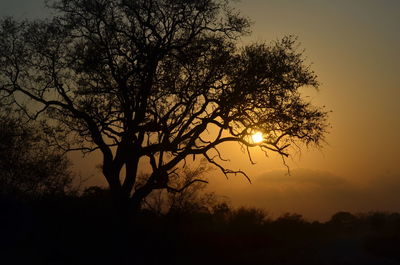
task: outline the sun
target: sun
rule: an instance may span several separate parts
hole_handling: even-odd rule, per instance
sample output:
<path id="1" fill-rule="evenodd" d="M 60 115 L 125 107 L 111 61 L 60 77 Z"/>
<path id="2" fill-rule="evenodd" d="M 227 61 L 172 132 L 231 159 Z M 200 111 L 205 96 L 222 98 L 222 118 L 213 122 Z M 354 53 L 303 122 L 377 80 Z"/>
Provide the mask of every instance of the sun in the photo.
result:
<path id="1" fill-rule="evenodd" d="M 257 132 L 255 133 L 250 137 L 252 137 L 252 141 L 255 143 L 261 143 L 264 139 L 263 134 L 261 132 Z"/>

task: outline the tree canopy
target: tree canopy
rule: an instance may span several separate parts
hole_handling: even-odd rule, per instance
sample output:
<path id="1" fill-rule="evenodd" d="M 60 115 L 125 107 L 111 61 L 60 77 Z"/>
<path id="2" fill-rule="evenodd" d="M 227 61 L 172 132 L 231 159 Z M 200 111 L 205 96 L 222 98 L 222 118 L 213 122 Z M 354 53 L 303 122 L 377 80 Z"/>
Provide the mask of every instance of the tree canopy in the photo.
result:
<path id="1" fill-rule="evenodd" d="M 250 22 L 229 5 L 227 0 L 60 0 L 47 3 L 55 12 L 51 19 L 28 21 L 17 21 L 11 18 L 3 18 L 0 23 L 0 87 L 2 96 L 11 100 L 32 118 L 48 120 L 48 132 L 54 135 L 57 145 L 67 150 L 81 150 L 88 153 L 99 149 L 102 154 L 102 171 L 115 197 L 127 202 L 134 208 L 154 189 L 180 190 L 170 183 L 171 176 L 179 174 L 187 159 L 203 158 L 226 174 L 246 173 L 223 166 L 218 148 L 222 143 L 238 142 L 246 149 L 257 147 L 266 152 L 275 152 L 287 157 L 289 146 L 293 143 L 320 144 L 326 131 L 326 111 L 307 102 L 301 95 L 299 89 L 305 86 L 318 87 L 317 77 L 303 60 L 302 52 L 298 52 L 295 38 L 289 36 L 269 44 L 259 43 L 242 46 L 238 44 L 238 39 L 249 32 Z M 146 181 L 137 183 L 139 161 L 147 160 L 152 169 Z M 263 142 L 253 142 L 250 136 L 256 132 L 263 132 Z"/>

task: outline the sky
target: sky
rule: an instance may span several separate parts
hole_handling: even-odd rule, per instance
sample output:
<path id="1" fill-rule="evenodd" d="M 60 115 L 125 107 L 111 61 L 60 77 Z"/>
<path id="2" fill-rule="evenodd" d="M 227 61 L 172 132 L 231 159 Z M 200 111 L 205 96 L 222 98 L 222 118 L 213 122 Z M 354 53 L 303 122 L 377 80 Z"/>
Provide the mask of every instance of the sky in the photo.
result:
<path id="1" fill-rule="evenodd" d="M 304 93 L 315 105 L 324 106 L 331 111 L 329 119 L 331 126 L 322 149 L 306 148 L 295 151 L 288 161 L 290 175 L 279 157 L 272 155 L 267 158 L 260 152 L 254 150 L 253 155 L 256 165 L 251 165 L 238 147 L 226 146 L 222 148 L 228 155 L 232 164 L 244 170 L 251 176 L 252 184 L 239 175 L 226 180 L 224 176 L 214 173 L 207 177 L 210 181 L 209 190 L 228 197 L 234 206 L 243 205 L 261 207 L 275 217 L 286 212 L 296 212 L 311 220 L 326 220 L 337 211 L 365 212 L 370 211 L 400 211 L 400 126 L 400 65 L 400 1 L 394 0 L 243 0 L 233 5 L 253 21 L 252 34 L 240 40 L 242 45 L 254 42 L 268 42 L 280 39 L 286 35 L 296 35 L 308 63 L 316 73 L 321 84 L 319 92 L 305 88 Z M 48 14 L 41 0 L 0 0 L 0 16 L 39 18 Z M 99 163 L 94 155 L 82 160 L 80 154 L 73 154 L 75 167 L 90 184 L 104 183 L 94 166 Z"/>

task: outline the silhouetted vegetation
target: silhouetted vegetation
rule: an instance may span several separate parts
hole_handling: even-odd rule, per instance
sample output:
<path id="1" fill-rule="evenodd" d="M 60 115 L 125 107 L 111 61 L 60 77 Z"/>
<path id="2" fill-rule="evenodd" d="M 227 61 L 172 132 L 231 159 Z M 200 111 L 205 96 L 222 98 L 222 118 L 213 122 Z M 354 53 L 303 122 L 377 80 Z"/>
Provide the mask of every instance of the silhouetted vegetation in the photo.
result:
<path id="1" fill-rule="evenodd" d="M 249 33 L 249 20 L 241 15 L 224 0 L 135 0 L 61 0 L 47 2 L 55 15 L 47 20 L 22 21 L 6 18 L 0 19 L 0 97 L 12 103 L 32 119 L 40 120 L 48 136 L 52 136 L 57 144 L 65 150 L 98 151 L 102 153 L 102 173 L 107 181 L 114 201 L 123 214 L 136 212 L 145 198 L 155 190 L 181 190 L 199 180 L 193 180 L 177 188 L 175 178 L 185 178 L 184 166 L 188 160 L 198 161 L 204 159 L 225 174 L 241 174 L 247 178 L 246 172 L 228 167 L 218 149 L 222 143 L 238 143 L 246 153 L 252 148 L 288 156 L 291 144 L 302 143 L 319 145 L 325 136 L 327 112 L 302 98 L 300 88 L 307 86 L 317 88 L 319 84 L 313 71 L 306 65 L 293 37 L 289 36 L 269 44 L 261 43 L 244 46 L 238 45 L 239 38 Z M 139 163 L 146 160 L 152 170 L 144 179 L 140 179 Z M 260 142 L 254 142 L 251 137 L 257 131 L 265 136 Z"/>
<path id="2" fill-rule="evenodd" d="M 70 163 L 65 154 L 56 147 L 50 146 L 46 140 L 46 136 L 37 125 L 28 122 L 28 120 L 15 113 L 6 107 L 0 106 L 0 196 L 8 196 L 20 198 L 30 198 L 34 197 L 62 195 L 73 191 L 72 186 L 73 179 L 76 175 L 72 173 L 69 167 Z"/>
<path id="3" fill-rule="evenodd" d="M 20 203 L 12 210 L 2 207 L 2 223 L 1 254 L 2 260 L 10 260 L 18 264 L 206 264 L 398 264 L 400 260 L 400 214 L 394 213 L 376 212 L 363 214 L 337 213 L 326 223 L 304 220 L 300 214 L 286 214 L 272 219 L 264 210 L 253 208 L 233 208 L 225 201 L 220 198 L 214 203 L 191 209 L 187 212 L 161 214 L 146 208 L 141 210 L 136 219 L 127 222 L 115 217 L 109 198 L 110 192 L 104 188 L 90 187 L 81 196 L 47 197 L 35 201 Z"/>
<path id="4" fill-rule="evenodd" d="M 255 148 L 288 156 L 292 143 L 319 144 L 323 141 L 327 124 L 327 112 L 305 100 L 299 91 L 303 86 L 318 88 L 317 76 L 305 63 L 293 37 L 289 36 L 269 44 L 238 45 L 239 38 L 249 33 L 250 22 L 222 0 L 60 0 L 48 2 L 55 15 L 47 20 L 22 21 L 6 18 L 0 19 L 0 100 L 13 111 L 1 113 L 0 149 L 0 207 L 0 262 L 6 264 L 320 264 L 392 264 L 400 261 L 398 254 L 400 218 L 397 214 L 377 213 L 361 215 L 338 213 L 327 223 L 310 222 L 298 214 L 289 213 L 273 219 L 262 208 L 232 208 L 224 198 L 202 192 L 207 164 L 217 168 L 224 174 L 247 174 L 240 170 L 228 168 L 218 148 L 223 143 L 238 143 L 251 159 L 249 149 Z M 99 151 L 102 155 L 101 169 L 109 187 L 89 187 L 80 193 L 69 192 L 73 176 L 64 152 L 72 150 L 87 152 Z M 145 161 L 149 164 L 150 174 L 143 174 L 138 165 Z M 251 136 L 258 132 L 265 137 L 259 142 L 252 141 Z M 25 116 L 13 116 L 16 109 Z"/>
<path id="5" fill-rule="evenodd" d="M 354 214 L 347 212 L 336 213 L 329 221 L 324 223 L 307 221 L 299 214 L 287 213 L 274 219 L 261 209 L 248 207 L 232 208 L 226 198 L 210 193 L 204 193 L 204 183 L 198 182 L 182 190 L 154 191 L 142 204 L 141 209 L 133 219 L 128 216 L 122 218 L 111 199 L 112 195 L 109 189 L 95 186 L 87 188 L 80 193 L 66 192 L 69 181 L 61 181 L 55 190 L 53 185 L 38 190 L 34 193 L 22 191 L 26 184 L 23 177 L 9 190 L 5 188 L 0 199 L 0 260 L 5 264 L 172 264 L 302 264 L 396 264 L 400 262 L 399 248 L 400 244 L 400 214 L 378 212 L 363 214 Z M 34 153 L 43 150 L 35 146 L 42 141 L 33 141 L 28 137 L 23 150 L 28 155 L 16 161 L 22 165 L 30 160 Z M 199 179 L 206 168 L 200 167 L 194 170 L 185 169 L 186 175 L 184 180 L 178 177 L 176 185 L 184 185 L 195 179 Z M 5 126 L 1 135 L 21 139 L 21 133 L 9 134 L 4 133 L 9 131 L 20 132 L 17 126 L 10 127 Z M 41 186 L 43 181 L 40 177 L 36 179 L 32 176 L 29 181 Z M 44 162 L 35 165 L 29 164 L 34 175 Z M 15 145 L 7 145 L 10 153 L 16 152 Z M 57 175 L 49 174 L 44 176 L 59 179 Z M 32 129 L 25 124 L 22 131 Z M 62 174 L 60 180 L 66 177 L 70 180 L 70 176 Z M 19 141 L 4 141 L 4 143 L 14 143 Z M 13 125 L 20 124 L 15 119 Z M 29 131 L 29 135 L 36 135 Z M 8 192 L 17 190 L 21 192 Z"/>

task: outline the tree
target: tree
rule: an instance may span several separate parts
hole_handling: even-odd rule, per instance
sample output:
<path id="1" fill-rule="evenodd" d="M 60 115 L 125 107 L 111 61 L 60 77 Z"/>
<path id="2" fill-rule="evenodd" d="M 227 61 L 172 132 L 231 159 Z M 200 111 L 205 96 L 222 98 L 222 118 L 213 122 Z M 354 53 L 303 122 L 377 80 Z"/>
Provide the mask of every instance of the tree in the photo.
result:
<path id="1" fill-rule="evenodd" d="M 9 18 L 2 19 L 0 33 L 0 88 L 4 96 L 11 97 L 31 118 L 47 120 L 55 136 L 59 136 L 57 144 L 67 150 L 81 150 L 88 153 L 99 149 L 102 154 L 102 171 L 118 204 L 137 210 L 143 199 L 155 189 L 169 189 L 171 176 L 182 174 L 182 168 L 189 158 L 194 160 L 202 157 L 226 174 L 242 174 L 247 177 L 245 172 L 225 167 L 218 148 L 222 143 L 237 142 L 246 150 L 257 147 L 266 152 L 276 152 L 286 157 L 291 143 L 321 144 L 325 132 L 327 113 L 322 109 L 314 106 L 302 98 L 298 88 L 305 86 L 318 87 L 317 77 L 303 61 L 301 52 L 297 52 L 295 38 L 289 36 L 270 44 L 252 44 L 241 48 L 236 41 L 249 32 L 249 21 L 232 8 L 226 0 L 58 0 L 48 4 L 56 12 L 52 19 L 19 22 Z M 136 186 L 140 161 L 151 165 L 150 175 L 143 184 Z M 262 142 L 253 142 L 250 136 L 256 132 L 263 132 Z M 34 104 L 22 104 L 30 99 Z"/>
<path id="2" fill-rule="evenodd" d="M 27 198 L 38 197 L 46 195 L 63 195 L 72 190 L 72 183 L 74 175 L 69 169 L 70 163 L 66 156 L 58 150 L 51 148 L 46 144 L 45 137 L 34 125 L 26 123 L 21 117 L 18 117 L 3 109 L 0 115 L 0 194 L 10 196 L 21 198 Z"/>

